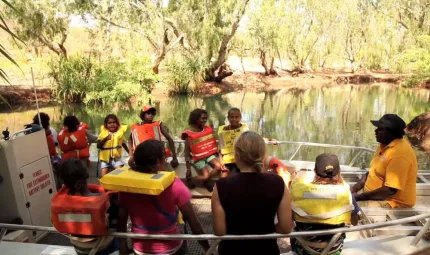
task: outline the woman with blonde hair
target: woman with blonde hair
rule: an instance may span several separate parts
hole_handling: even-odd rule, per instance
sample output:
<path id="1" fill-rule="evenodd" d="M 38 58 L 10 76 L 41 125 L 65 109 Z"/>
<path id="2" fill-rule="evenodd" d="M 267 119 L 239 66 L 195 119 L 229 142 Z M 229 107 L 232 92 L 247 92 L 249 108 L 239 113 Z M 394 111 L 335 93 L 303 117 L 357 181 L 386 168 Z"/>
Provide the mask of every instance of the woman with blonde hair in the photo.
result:
<path id="1" fill-rule="evenodd" d="M 214 233 L 219 236 L 228 234 L 231 235 L 245 235 L 249 234 L 262 235 L 276 232 L 281 233 L 290 233 L 292 229 L 292 213 L 290 205 L 290 196 L 289 191 L 282 178 L 276 175 L 262 173 L 263 163 L 266 152 L 266 146 L 262 137 L 255 132 L 247 131 L 237 138 L 234 146 L 235 156 L 235 162 L 241 173 L 224 178 L 218 180 L 214 189 L 212 197 L 212 212 Z M 219 246 L 218 251 L 220 255 L 231 254 L 280 254 L 276 239 L 259 239 L 257 240 L 244 240 L 222 241 Z M 278 223 L 274 224 L 275 216 L 278 218 Z"/>

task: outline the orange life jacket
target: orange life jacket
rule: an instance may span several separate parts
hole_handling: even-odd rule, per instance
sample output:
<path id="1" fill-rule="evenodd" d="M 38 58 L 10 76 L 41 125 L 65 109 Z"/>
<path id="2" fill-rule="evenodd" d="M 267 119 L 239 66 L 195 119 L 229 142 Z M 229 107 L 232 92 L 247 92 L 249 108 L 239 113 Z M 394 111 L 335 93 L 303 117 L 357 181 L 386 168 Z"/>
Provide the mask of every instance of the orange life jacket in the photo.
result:
<path id="1" fill-rule="evenodd" d="M 156 121 L 150 124 L 136 123 L 131 126 L 131 132 L 133 144 L 132 147 L 134 151 L 138 145 L 143 142 L 147 140 L 153 139 L 161 141 L 162 139 L 162 135 L 160 125 L 161 127 L 161 121 Z M 166 147 L 165 150 L 166 157 L 169 157 L 173 154 Z"/>
<path id="2" fill-rule="evenodd" d="M 270 172 L 274 171 L 278 175 L 284 179 L 285 184 L 289 186 L 291 182 L 291 180 L 295 177 L 295 173 L 296 169 L 294 165 L 291 165 L 287 166 L 281 161 L 275 157 L 269 156 L 267 156 L 264 160 L 264 166 L 268 168 Z"/>
<path id="3" fill-rule="evenodd" d="M 50 156 L 52 157 L 57 156 L 57 153 L 54 140 L 52 134 L 51 134 L 46 137 L 47 141 L 48 148 Z"/>
<path id="4" fill-rule="evenodd" d="M 182 134 L 180 138 L 184 140 L 187 139 L 190 147 L 192 157 L 194 162 L 196 162 L 217 153 L 217 148 L 216 139 L 213 130 L 210 126 L 205 126 L 202 132 L 194 132 L 190 130 L 185 130 Z"/>
<path id="5" fill-rule="evenodd" d="M 82 159 L 86 159 L 90 157 L 89 148 L 85 130 L 89 128 L 85 123 L 81 123 L 77 131 L 72 132 L 68 132 L 67 127 L 63 127 L 60 131 L 58 135 L 58 140 L 60 148 L 62 152 L 62 159 L 65 160 L 72 158 Z"/>
<path id="6" fill-rule="evenodd" d="M 51 199 L 51 217 L 53 224 L 57 231 L 65 233 L 78 235 L 101 236 L 106 235 L 108 231 L 106 212 L 110 205 L 109 198 L 109 193 L 106 193 L 103 187 L 99 185 L 89 184 L 87 185 L 91 193 L 100 193 L 100 196 L 79 196 L 69 195 L 69 190 L 64 184 L 62 187 Z"/>

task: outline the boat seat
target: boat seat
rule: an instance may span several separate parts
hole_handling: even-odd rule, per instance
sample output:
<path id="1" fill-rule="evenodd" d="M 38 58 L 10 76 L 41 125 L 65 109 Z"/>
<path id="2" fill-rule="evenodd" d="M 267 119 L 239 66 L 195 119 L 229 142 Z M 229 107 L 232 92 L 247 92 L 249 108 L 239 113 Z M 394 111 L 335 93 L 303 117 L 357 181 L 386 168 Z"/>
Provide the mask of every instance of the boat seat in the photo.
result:
<path id="1" fill-rule="evenodd" d="M 413 253 L 417 248 L 422 248 L 427 246 L 430 244 L 422 239 L 415 248 L 408 245 L 413 240 L 414 236 L 400 236 L 392 235 L 390 236 L 378 236 L 366 239 L 346 241 L 343 248 L 342 255 L 360 255 L 365 254 L 374 255 L 403 254 L 401 255 Z"/>
<path id="2" fill-rule="evenodd" d="M 49 245 L 29 243 L 11 242 L 4 241 L 0 243 L 0 255 L 21 255 L 25 254 L 32 255 L 77 255 L 73 247 L 67 246 Z"/>
<path id="3" fill-rule="evenodd" d="M 430 243 L 422 240 L 418 243 L 417 247 L 410 247 L 409 244 L 415 236 L 396 236 L 392 235 L 390 236 L 379 236 L 365 239 L 357 240 L 345 241 L 343 250 L 342 251 L 342 255 L 364 255 L 362 254 L 371 255 L 391 255 L 395 254 L 402 255 L 411 254 L 419 248 L 429 247 Z M 283 253 L 280 255 L 296 255 L 296 253 L 291 251 L 291 252 Z"/>

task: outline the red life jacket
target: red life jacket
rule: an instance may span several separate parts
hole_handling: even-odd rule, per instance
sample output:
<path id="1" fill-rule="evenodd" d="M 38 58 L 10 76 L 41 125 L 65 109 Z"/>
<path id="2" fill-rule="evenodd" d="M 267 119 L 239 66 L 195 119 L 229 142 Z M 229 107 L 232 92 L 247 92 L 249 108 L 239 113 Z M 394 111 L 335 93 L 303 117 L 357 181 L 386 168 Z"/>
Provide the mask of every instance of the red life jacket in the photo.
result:
<path id="1" fill-rule="evenodd" d="M 205 126 L 202 132 L 194 132 L 190 130 L 185 130 L 182 134 L 180 138 L 184 140 L 187 139 L 190 147 L 192 157 L 194 162 L 196 162 L 217 153 L 217 148 L 216 139 L 213 130 L 210 126 Z"/>
<path id="2" fill-rule="evenodd" d="M 57 153 L 54 140 L 52 134 L 51 134 L 46 137 L 47 141 L 48 148 L 50 156 L 52 157 L 57 156 Z"/>
<path id="3" fill-rule="evenodd" d="M 58 135 L 58 140 L 60 148 L 62 152 L 62 159 L 65 160 L 72 158 L 82 159 L 86 159 L 90 157 L 89 148 L 85 130 L 89 128 L 85 123 L 81 123 L 77 131 L 72 132 L 68 132 L 67 127 L 63 127 L 60 131 Z"/>
<path id="4" fill-rule="evenodd" d="M 160 125 L 161 127 L 161 121 L 155 121 L 155 122 L 148 124 L 142 124 L 136 123 L 131 126 L 131 134 L 133 143 L 132 147 L 134 151 L 138 145 L 143 142 L 147 140 L 153 139 L 161 141 L 162 139 L 162 135 Z M 166 147 L 165 150 L 166 157 L 169 157 L 173 154 Z"/>
<path id="5" fill-rule="evenodd" d="M 69 190 L 64 184 L 62 187 L 51 199 L 51 217 L 53 224 L 57 231 L 65 233 L 78 235 L 101 236 L 107 234 L 108 230 L 106 212 L 110 205 L 108 192 L 107 194 L 101 185 L 87 184 L 91 193 L 100 193 L 100 196 L 91 196 L 87 197 L 83 196 L 77 196 L 69 195 Z"/>

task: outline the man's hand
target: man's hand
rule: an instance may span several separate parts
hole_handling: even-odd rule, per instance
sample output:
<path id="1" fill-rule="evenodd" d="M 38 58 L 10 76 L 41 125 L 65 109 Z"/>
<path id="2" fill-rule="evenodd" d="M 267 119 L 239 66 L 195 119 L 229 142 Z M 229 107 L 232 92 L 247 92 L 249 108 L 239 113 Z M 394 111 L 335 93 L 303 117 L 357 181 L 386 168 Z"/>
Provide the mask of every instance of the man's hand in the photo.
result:
<path id="1" fill-rule="evenodd" d="M 353 193 L 354 197 L 355 197 L 356 201 L 365 201 L 369 200 L 380 201 L 386 200 L 396 194 L 398 190 L 390 187 L 384 186 L 382 187 L 372 191 L 364 192 L 359 194 L 357 193 Z"/>
<path id="2" fill-rule="evenodd" d="M 352 192 L 352 196 L 356 199 L 358 198 L 356 197 L 360 194 L 350 191 Z"/>
<path id="3" fill-rule="evenodd" d="M 171 162 L 170 161 L 170 165 L 174 168 L 177 168 L 179 164 L 178 161 L 178 159 L 177 158 L 173 158 Z"/>

